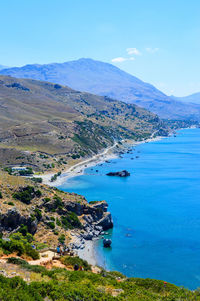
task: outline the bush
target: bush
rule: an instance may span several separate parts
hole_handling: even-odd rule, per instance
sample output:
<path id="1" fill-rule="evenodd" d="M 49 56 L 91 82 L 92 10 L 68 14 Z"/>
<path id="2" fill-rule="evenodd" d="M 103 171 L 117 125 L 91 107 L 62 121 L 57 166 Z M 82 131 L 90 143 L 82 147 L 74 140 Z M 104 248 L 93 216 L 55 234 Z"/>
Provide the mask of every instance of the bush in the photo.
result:
<path id="1" fill-rule="evenodd" d="M 48 222 L 47 224 L 51 229 L 55 229 L 55 223 L 53 222 Z"/>
<path id="2" fill-rule="evenodd" d="M 43 179 L 41 178 L 36 178 L 34 177 L 30 179 L 32 180 L 32 181 L 36 183 L 42 183 L 43 181 Z"/>
<path id="3" fill-rule="evenodd" d="M 60 208 L 58 207 L 62 208 L 63 206 L 64 205 L 62 200 L 59 196 L 55 195 L 53 199 L 54 199 L 54 203 L 56 208 Z"/>
<path id="4" fill-rule="evenodd" d="M 9 254 L 15 252 L 17 252 L 17 255 L 20 256 L 24 254 L 28 255 L 29 256 L 34 259 L 39 259 L 39 254 L 36 250 L 32 248 L 31 244 L 28 242 L 32 240 L 31 239 L 30 235 L 26 234 L 28 235 L 27 237 L 18 232 L 11 235 L 9 240 L 0 239 L 0 248 L 5 252 L 3 253 Z"/>
<path id="5" fill-rule="evenodd" d="M 91 271 L 91 265 L 89 265 L 87 261 L 82 259 L 77 256 L 73 257 L 69 256 L 65 256 L 61 258 L 61 262 L 65 265 L 67 266 L 71 266 L 78 265 L 79 267 L 81 266 L 87 271 Z"/>
<path id="6" fill-rule="evenodd" d="M 37 208 L 35 208 L 34 213 L 35 211 L 35 215 L 38 221 L 41 220 L 42 216 L 41 210 L 40 210 Z"/>
<path id="7" fill-rule="evenodd" d="M 68 212 L 65 216 L 61 216 L 61 219 L 62 225 L 65 229 L 82 228 L 82 225 L 77 216 L 76 213 L 72 212 Z"/>
<path id="8" fill-rule="evenodd" d="M 12 202 L 8 202 L 8 205 L 13 206 L 14 206 L 14 203 Z"/>
<path id="9" fill-rule="evenodd" d="M 56 219 L 56 225 L 61 226 L 62 226 L 62 225 L 61 221 L 57 218 Z"/>
<path id="10" fill-rule="evenodd" d="M 36 190 L 35 192 L 35 196 L 39 198 L 39 196 L 40 198 L 42 194 L 40 190 Z"/>
<path id="11" fill-rule="evenodd" d="M 28 230 L 27 226 L 26 226 L 22 224 L 20 227 L 19 232 L 24 236 L 26 236 L 28 232 Z"/>
<path id="12" fill-rule="evenodd" d="M 92 204 L 90 205 L 98 203 L 98 201 L 90 201 L 89 204 Z"/>
<path id="13" fill-rule="evenodd" d="M 0 190 L 0 199 L 2 199 L 3 198 L 2 193 Z"/>
<path id="14" fill-rule="evenodd" d="M 29 256 L 34 260 L 36 260 L 40 258 L 38 251 L 35 250 L 35 248 L 34 250 L 30 244 L 26 244 L 25 247 L 25 254 Z"/>
<path id="15" fill-rule="evenodd" d="M 33 172 L 32 168 L 28 167 L 24 170 L 20 170 L 19 173 L 20 176 L 28 176 L 33 174 Z"/>
<path id="16" fill-rule="evenodd" d="M 35 191 L 34 187 L 30 186 L 29 186 L 22 188 L 19 192 L 15 192 L 13 195 L 13 198 L 21 201 L 26 204 L 30 204 L 30 201 L 35 197 L 41 197 L 42 194 L 40 190 Z"/>
<path id="17" fill-rule="evenodd" d="M 66 243 L 65 242 L 65 235 L 63 234 L 62 233 L 58 239 L 58 241 L 62 244 Z"/>

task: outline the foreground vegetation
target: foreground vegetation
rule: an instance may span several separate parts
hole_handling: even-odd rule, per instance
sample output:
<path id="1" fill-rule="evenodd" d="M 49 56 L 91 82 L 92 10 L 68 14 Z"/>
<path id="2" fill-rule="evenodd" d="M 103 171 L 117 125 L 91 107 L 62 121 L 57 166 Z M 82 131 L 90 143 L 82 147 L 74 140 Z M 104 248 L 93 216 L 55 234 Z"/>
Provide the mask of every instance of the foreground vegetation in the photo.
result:
<path id="1" fill-rule="evenodd" d="M 68 271 L 65 269 L 55 269 L 50 271 L 41 266 L 31 266 L 23 260 L 11 259 L 8 261 L 13 264 L 21 265 L 21 267 L 24 271 L 28 270 L 38 274 L 40 277 L 38 281 L 28 283 L 19 277 L 7 278 L 0 275 L 0 300 L 10 301 L 15 300 L 29 301 L 52 300 L 63 300 L 75 301 L 89 300 L 87 301 L 96 300 L 145 300 L 200 300 L 200 294 L 197 290 L 193 292 L 159 280 L 132 278 L 128 278 L 117 272 L 107 272 L 103 270 L 98 275 L 89 271 Z"/>
<path id="2" fill-rule="evenodd" d="M 21 229 L 22 233 L 18 232 L 11 235 L 10 235 L 9 239 L 5 239 L 1 238 L 2 235 L 0 234 L 0 255 L 4 254 L 8 255 L 12 253 L 16 253 L 19 256 L 25 255 L 33 259 L 39 259 L 39 253 L 32 247 L 31 242 L 33 242 L 33 238 L 31 234 L 30 233 L 26 233 L 26 235 L 23 231 L 25 230 L 26 232 L 26 227 L 21 227 Z M 24 235 L 22 234 L 23 232 L 24 234 Z"/>

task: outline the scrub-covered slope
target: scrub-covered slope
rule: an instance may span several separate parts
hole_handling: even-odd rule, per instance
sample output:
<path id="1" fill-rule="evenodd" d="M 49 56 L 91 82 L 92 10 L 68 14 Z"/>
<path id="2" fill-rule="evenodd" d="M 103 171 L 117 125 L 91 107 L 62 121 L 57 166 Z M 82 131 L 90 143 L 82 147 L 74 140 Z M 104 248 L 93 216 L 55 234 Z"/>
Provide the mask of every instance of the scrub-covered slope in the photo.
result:
<path id="1" fill-rule="evenodd" d="M 124 103 L 105 97 L 97 96 L 92 94 L 76 91 L 61 85 L 26 79 L 18 79 L 4 76 L 0 76 L 0 162 L 3 164 L 10 164 L 24 162 L 28 162 L 34 166 L 45 166 L 46 162 L 44 162 L 45 156 L 53 158 L 55 156 L 68 155 L 66 159 L 83 157 L 98 153 L 101 150 L 113 144 L 115 140 L 120 140 L 126 138 L 130 138 L 139 139 L 149 137 L 152 133 L 156 133 L 164 126 L 156 115 L 134 105 Z"/>

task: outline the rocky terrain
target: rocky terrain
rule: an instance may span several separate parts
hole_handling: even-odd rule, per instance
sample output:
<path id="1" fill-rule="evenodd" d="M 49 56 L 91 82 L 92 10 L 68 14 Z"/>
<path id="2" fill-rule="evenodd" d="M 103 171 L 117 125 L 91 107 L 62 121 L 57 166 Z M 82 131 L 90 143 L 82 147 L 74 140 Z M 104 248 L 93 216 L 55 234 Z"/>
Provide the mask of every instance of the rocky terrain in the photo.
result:
<path id="1" fill-rule="evenodd" d="M 2 171 L 0 173 L 0 190 L 1 194 L 0 203 L 0 232 L 9 238 L 9 234 L 21 231 L 22 225 L 26 227 L 28 232 L 33 235 L 36 241 L 41 243 L 46 244 L 50 247 L 55 247 L 58 242 L 58 238 L 63 234 L 67 243 L 71 249 L 78 247 L 73 244 L 71 233 L 75 236 L 81 239 L 83 246 L 85 240 L 91 240 L 95 237 L 98 237 L 103 231 L 113 227 L 113 223 L 111 215 L 107 210 L 108 204 L 104 201 L 89 204 L 84 197 L 73 193 L 65 193 L 55 188 L 51 188 L 42 184 L 37 184 L 28 179 L 10 175 Z"/>

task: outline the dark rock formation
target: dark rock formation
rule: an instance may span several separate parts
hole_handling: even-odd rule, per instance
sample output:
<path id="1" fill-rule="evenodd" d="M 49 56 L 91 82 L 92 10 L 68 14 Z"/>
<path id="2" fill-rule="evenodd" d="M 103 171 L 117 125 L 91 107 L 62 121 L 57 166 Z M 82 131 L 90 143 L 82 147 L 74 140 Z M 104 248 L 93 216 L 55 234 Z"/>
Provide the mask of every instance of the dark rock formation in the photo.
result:
<path id="1" fill-rule="evenodd" d="M 128 171 L 124 170 L 123 171 L 115 172 L 110 172 L 105 175 L 110 176 L 126 177 L 131 175 L 130 174 Z"/>
<path id="2" fill-rule="evenodd" d="M 16 229 L 22 225 L 22 224 L 27 226 L 30 233 L 33 234 L 37 231 L 37 220 L 32 220 L 31 216 L 27 215 L 28 216 L 23 216 L 16 208 L 12 208 L 5 213 L 3 214 L 0 213 L 0 232 L 3 231 L 8 231 L 10 232 Z"/>
<path id="3" fill-rule="evenodd" d="M 110 247 L 112 242 L 111 239 L 104 239 L 103 242 L 104 247 L 106 248 Z"/>

